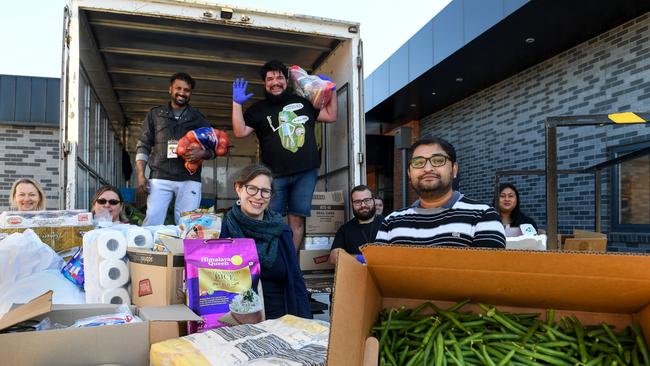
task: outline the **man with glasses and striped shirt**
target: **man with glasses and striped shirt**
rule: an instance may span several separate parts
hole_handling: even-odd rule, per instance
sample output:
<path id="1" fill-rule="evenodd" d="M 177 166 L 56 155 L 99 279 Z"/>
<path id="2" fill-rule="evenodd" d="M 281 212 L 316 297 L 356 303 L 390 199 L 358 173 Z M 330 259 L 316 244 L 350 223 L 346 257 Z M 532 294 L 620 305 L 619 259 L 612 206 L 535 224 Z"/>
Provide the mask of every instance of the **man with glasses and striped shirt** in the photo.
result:
<path id="1" fill-rule="evenodd" d="M 412 157 L 409 162 L 408 175 L 411 186 L 420 197 L 410 207 L 393 212 L 384 219 L 375 241 L 382 243 L 434 246 L 440 245 L 448 246 L 505 248 L 505 233 L 498 214 L 494 208 L 486 204 L 479 203 L 466 197 L 460 192 L 453 190 L 452 184 L 459 171 L 454 147 L 444 139 L 435 137 L 424 137 L 411 146 Z"/>

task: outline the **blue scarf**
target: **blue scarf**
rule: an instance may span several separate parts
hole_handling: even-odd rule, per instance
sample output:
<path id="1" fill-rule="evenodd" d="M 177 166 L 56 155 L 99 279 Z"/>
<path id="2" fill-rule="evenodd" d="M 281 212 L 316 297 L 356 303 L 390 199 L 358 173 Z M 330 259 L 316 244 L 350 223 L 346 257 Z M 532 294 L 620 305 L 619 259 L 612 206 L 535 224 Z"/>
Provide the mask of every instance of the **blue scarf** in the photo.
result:
<path id="1" fill-rule="evenodd" d="M 225 222 L 232 238 L 250 238 L 255 240 L 259 259 L 262 268 L 271 268 L 276 260 L 280 236 L 285 228 L 281 215 L 265 209 L 262 221 L 251 218 L 243 213 L 239 205 L 235 205 L 225 214 Z"/>

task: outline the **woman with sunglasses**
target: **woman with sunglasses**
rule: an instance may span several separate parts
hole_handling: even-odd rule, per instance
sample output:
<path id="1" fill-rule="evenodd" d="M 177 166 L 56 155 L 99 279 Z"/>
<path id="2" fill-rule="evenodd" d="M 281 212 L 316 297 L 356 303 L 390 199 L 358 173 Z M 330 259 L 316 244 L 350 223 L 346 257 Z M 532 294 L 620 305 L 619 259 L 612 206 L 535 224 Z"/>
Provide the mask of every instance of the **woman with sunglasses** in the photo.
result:
<path id="1" fill-rule="evenodd" d="M 106 215 L 110 217 L 112 222 L 120 222 L 125 223 L 128 221 L 124 212 L 123 197 L 117 188 L 113 186 L 107 185 L 98 189 L 92 200 L 91 209 L 94 216 L 102 215 Z"/>
<path id="2" fill-rule="evenodd" d="M 239 200 L 226 214 L 223 221 L 221 234 L 221 238 L 251 238 L 255 240 L 261 267 L 261 277 L 266 319 L 275 319 L 287 314 L 307 318 L 312 318 L 307 291 L 294 248 L 292 231 L 284 222 L 281 215 L 267 209 L 272 195 L 272 172 L 263 165 L 252 165 L 243 169 L 233 184 Z"/>

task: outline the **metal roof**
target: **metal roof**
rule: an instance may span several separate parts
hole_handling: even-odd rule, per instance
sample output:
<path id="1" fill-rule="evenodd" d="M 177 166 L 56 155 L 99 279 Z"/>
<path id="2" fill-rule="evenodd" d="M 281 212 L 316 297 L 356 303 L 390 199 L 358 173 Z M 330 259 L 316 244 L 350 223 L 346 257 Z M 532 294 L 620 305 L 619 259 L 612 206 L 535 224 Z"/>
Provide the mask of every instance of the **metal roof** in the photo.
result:
<path id="1" fill-rule="evenodd" d="M 60 101 L 60 82 L 58 78 L 53 78 L 7 75 L 0 75 L 0 123 L 6 123 L 32 125 L 58 125 L 59 121 Z"/>
<path id="2" fill-rule="evenodd" d="M 521 0 L 454 0 L 419 31 L 365 80 L 366 123 L 395 123 L 422 118 L 572 47 L 649 11 L 650 0 L 573 0 L 569 1 Z"/>

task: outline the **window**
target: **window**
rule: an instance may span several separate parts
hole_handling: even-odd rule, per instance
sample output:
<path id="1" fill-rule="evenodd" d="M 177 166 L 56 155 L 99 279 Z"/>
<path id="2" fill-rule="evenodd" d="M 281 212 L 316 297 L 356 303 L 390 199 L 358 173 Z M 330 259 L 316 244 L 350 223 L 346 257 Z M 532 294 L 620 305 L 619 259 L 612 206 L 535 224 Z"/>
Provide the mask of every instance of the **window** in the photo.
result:
<path id="1" fill-rule="evenodd" d="M 614 231 L 632 231 L 637 232 L 642 231 L 646 232 L 650 231 L 650 155 L 646 154 L 619 164 L 613 168 L 612 221 Z M 650 147 L 650 142 L 638 144 L 618 147 L 613 149 L 614 157 L 622 156 L 644 148 Z"/>

